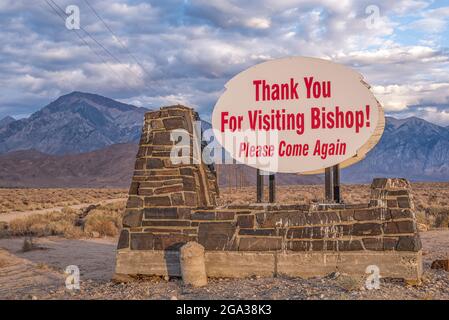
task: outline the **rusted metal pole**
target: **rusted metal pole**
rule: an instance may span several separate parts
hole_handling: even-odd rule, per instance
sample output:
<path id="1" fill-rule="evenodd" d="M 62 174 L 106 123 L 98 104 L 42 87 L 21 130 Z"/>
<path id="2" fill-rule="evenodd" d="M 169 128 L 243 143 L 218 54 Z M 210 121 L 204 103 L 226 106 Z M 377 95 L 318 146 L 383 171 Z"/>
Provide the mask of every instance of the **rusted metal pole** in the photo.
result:
<path id="1" fill-rule="evenodd" d="M 326 202 L 333 202 L 334 200 L 334 194 L 332 168 L 330 167 L 325 169 L 325 198 Z"/>
<path id="2" fill-rule="evenodd" d="M 263 177 L 260 173 L 260 171 L 261 170 L 257 169 L 257 174 L 256 183 L 257 189 L 256 187 L 257 199 L 257 203 L 261 203 L 262 202 L 263 194 Z"/>
<path id="3" fill-rule="evenodd" d="M 276 202 L 276 194 L 275 187 L 276 189 L 275 182 L 275 174 L 273 173 L 272 172 L 269 176 L 269 202 L 272 203 Z"/>
<path id="4" fill-rule="evenodd" d="M 334 200 L 336 203 L 341 203 L 341 198 L 340 179 L 340 168 L 338 163 L 337 165 L 333 166 L 333 190 L 334 190 L 333 194 Z"/>

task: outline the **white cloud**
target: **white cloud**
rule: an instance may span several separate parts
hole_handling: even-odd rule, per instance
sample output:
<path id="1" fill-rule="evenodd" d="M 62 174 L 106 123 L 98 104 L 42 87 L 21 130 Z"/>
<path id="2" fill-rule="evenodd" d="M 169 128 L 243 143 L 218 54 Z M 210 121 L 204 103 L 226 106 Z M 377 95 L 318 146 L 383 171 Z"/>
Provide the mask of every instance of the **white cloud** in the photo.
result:
<path id="1" fill-rule="evenodd" d="M 246 25 L 251 28 L 260 29 L 266 29 L 270 27 L 271 23 L 269 19 L 263 18 L 259 18 L 255 17 L 247 20 Z"/>
<path id="2" fill-rule="evenodd" d="M 65 29 L 64 23 L 45 6 L 29 6 L 29 1 L 4 1 L 0 2 L 0 35 L 2 42 L 0 49 L 0 116 L 9 113 L 13 104 L 16 114 L 32 111 L 61 94 L 71 90 L 89 91 L 145 106 L 180 102 L 197 107 L 205 116 L 209 113 L 224 85 L 235 74 L 254 64 L 270 59 L 291 55 L 302 55 L 326 58 L 351 66 L 363 74 L 388 111 L 418 112 L 417 107 L 448 103 L 449 57 L 436 35 L 418 38 L 404 45 L 399 32 L 405 28 L 411 33 L 417 28 L 437 27 L 437 33 L 447 21 L 447 8 L 429 8 L 429 1 L 380 1 L 282 0 L 239 1 L 229 0 L 168 0 L 164 1 L 90 0 L 91 4 L 126 45 L 128 49 L 123 49 L 118 39 L 114 38 L 88 7 L 80 3 L 82 26 L 118 59 L 114 59 L 81 31 L 81 35 L 98 54 L 93 53 L 74 33 Z M 379 8 L 379 16 L 372 28 L 367 26 L 366 8 L 373 4 Z M 61 8 L 73 2 L 69 0 L 59 0 Z M 411 23 L 399 25 L 398 15 Z"/>
<path id="3" fill-rule="evenodd" d="M 449 124 L 449 112 L 446 110 L 441 110 L 435 107 L 421 107 L 417 109 L 417 111 L 423 118 L 431 122 L 446 126 Z"/>
<path id="4" fill-rule="evenodd" d="M 417 45 L 413 46 L 406 46 L 395 45 L 391 46 L 387 46 L 382 48 L 372 50 L 354 51 L 337 55 L 335 58 L 343 62 L 348 63 L 364 65 L 382 65 L 398 63 L 402 64 L 420 62 L 445 62 L 449 61 L 449 57 L 440 51 L 430 47 Z"/>
<path id="5" fill-rule="evenodd" d="M 448 24 L 449 20 L 449 6 L 445 7 L 442 7 L 434 9 L 424 11 L 420 11 L 419 18 L 416 20 L 406 25 L 401 28 L 403 30 L 408 30 L 413 29 L 419 31 L 424 31 L 430 33 L 439 33 L 445 30 Z"/>
<path id="6" fill-rule="evenodd" d="M 442 104 L 446 103 L 449 104 L 449 83 L 423 83 L 412 85 L 410 84 L 402 85 L 373 86 L 372 91 L 387 111 L 403 111 L 408 110 L 408 107 L 423 104 Z"/>

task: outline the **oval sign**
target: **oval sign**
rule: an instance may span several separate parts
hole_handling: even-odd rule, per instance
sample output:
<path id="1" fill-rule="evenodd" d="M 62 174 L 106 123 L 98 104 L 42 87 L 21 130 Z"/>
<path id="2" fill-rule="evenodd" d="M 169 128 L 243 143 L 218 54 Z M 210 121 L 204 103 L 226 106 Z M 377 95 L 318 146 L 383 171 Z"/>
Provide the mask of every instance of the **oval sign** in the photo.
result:
<path id="1" fill-rule="evenodd" d="M 212 117 L 212 124 L 217 140 L 237 161 L 262 170 L 272 172 L 301 173 L 320 173 L 326 168 L 338 164 L 344 167 L 363 159 L 368 151 L 374 147 L 382 135 L 385 122 L 382 108 L 359 73 L 349 68 L 326 60 L 302 57 L 292 57 L 268 61 L 254 66 L 238 74 L 225 85 L 226 90 L 220 97 L 215 105 Z"/>

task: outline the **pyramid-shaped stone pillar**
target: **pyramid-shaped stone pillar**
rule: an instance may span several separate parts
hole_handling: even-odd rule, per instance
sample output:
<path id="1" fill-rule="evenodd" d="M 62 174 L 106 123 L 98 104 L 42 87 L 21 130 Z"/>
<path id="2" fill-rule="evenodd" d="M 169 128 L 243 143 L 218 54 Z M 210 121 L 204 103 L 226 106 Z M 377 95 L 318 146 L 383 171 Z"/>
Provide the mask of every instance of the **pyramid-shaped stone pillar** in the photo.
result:
<path id="1" fill-rule="evenodd" d="M 130 257 L 126 254 L 133 251 L 138 252 L 150 250 L 176 250 L 184 243 L 197 240 L 196 228 L 191 226 L 190 218 L 191 208 L 208 208 L 215 207 L 218 190 L 215 173 L 210 167 L 198 161 L 201 154 L 201 142 L 193 140 L 202 135 L 199 127 L 199 115 L 191 109 L 180 105 L 175 105 L 146 113 L 132 180 L 123 223 L 123 229 L 119 237 L 117 269 L 118 273 L 128 273 L 126 266 L 135 263 L 129 260 L 123 261 L 122 257 Z M 182 144 L 187 149 L 181 150 L 179 146 L 179 137 L 190 138 L 190 144 Z M 198 151 L 195 155 L 194 148 Z M 172 157 L 175 152 L 176 158 Z"/>

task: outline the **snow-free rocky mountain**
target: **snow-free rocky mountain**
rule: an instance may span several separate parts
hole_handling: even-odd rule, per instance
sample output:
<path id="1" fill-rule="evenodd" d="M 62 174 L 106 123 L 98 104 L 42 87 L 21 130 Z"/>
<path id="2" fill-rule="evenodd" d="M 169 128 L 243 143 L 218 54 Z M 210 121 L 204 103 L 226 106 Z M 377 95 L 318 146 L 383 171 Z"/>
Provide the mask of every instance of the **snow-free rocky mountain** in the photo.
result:
<path id="1" fill-rule="evenodd" d="M 136 107 L 94 94 L 74 92 L 59 98 L 28 118 L 19 120 L 8 117 L 0 121 L 0 186 L 43 187 L 115 187 L 127 187 L 131 177 L 144 114 L 148 109 Z M 347 182 L 370 182 L 373 177 L 403 177 L 417 181 L 449 181 L 449 128 L 436 125 L 419 118 L 398 119 L 387 117 L 385 132 L 379 144 L 367 155 L 366 159 L 342 172 L 342 181 Z M 220 166 L 220 181 L 226 184 L 227 177 L 244 176 L 239 180 L 244 184 L 254 184 L 254 170 L 247 166 Z M 278 175 L 277 184 L 319 183 L 323 181 L 322 176 L 300 176 L 292 174 Z"/>
<path id="2" fill-rule="evenodd" d="M 417 181 L 449 181 L 449 128 L 436 125 L 419 118 L 413 117 L 399 120 L 388 116 L 384 133 L 379 143 L 367 156 L 364 160 L 344 170 L 342 176 L 345 181 L 354 182 L 365 182 L 370 181 L 374 177 L 403 177 Z"/>
<path id="3" fill-rule="evenodd" d="M 10 122 L 0 127 L 0 154 L 11 151 L 32 149 L 49 154 L 55 154 L 82 153 L 100 149 L 113 144 L 138 141 L 143 120 L 143 115 L 148 110 L 119 102 L 99 95 L 79 92 L 72 92 L 59 98 L 33 114 L 28 118 Z"/>
<path id="4" fill-rule="evenodd" d="M 7 116 L 3 118 L 0 121 L 0 128 L 1 128 L 5 126 L 6 126 L 12 122 L 16 121 L 15 120 L 14 118 L 10 116 Z"/>

